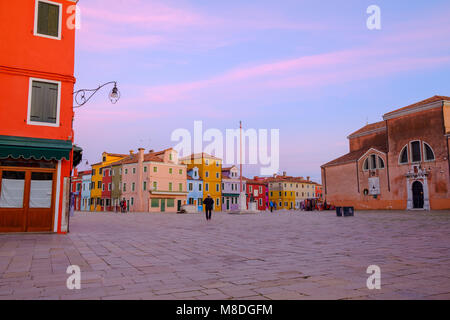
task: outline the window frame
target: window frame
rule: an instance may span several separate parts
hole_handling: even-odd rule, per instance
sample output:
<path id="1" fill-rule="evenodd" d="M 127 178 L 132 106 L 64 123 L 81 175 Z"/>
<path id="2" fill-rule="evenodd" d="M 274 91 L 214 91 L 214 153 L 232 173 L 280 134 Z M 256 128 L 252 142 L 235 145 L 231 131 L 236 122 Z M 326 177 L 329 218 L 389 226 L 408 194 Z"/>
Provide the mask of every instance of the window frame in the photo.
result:
<path id="1" fill-rule="evenodd" d="M 47 0 L 35 0 L 35 7 L 34 26 L 33 35 L 35 36 L 56 40 L 61 40 L 62 36 L 62 23 L 63 7 L 62 3 L 55 2 Z M 38 16 L 39 2 L 41 2 L 46 3 L 51 5 L 55 5 L 59 7 L 58 28 L 58 37 L 38 33 Z"/>
<path id="2" fill-rule="evenodd" d="M 28 106 L 27 113 L 27 123 L 28 125 L 32 125 L 52 127 L 60 127 L 60 117 L 61 95 L 61 81 L 58 81 L 46 79 L 31 77 L 29 79 Z M 31 113 L 32 95 L 33 85 L 33 81 L 48 83 L 53 84 L 57 84 L 58 86 L 57 108 L 56 117 L 56 123 L 52 123 L 40 122 L 30 120 Z M 43 0 L 38 0 L 41 1 Z"/>
<path id="3" fill-rule="evenodd" d="M 398 160 L 398 164 L 401 165 L 405 165 L 409 164 L 410 160 L 410 148 L 409 143 L 402 148 L 399 154 Z M 407 157 L 408 157 L 406 162 L 401 162 L 402 155 L 405 149 L 406 147 L 406 151 Z"/>
<path id="4" fill-rule="evenodd" d="M 409 159 L 411 164 L 418 164 L 422 162 L 423 162 L 423 151 L 421 147 L 421 141 L 419 140 L 413 140 L 409 142 L 409 153 L 410 159 Z M 419 161 L 413 161 L 413 152 L 412 143 L 414 142 L 418 142 L 419 149 L 419 153 L 420 159 Z"/>
<path id="5" fill-rule="evenodd" d="M 423 161 L 426 162 L 431 162 L 436 161 L 436 155 L 433 149 L 429 144 L 424 141 L 422 141 L 422 147 Z M 428 146 L 433 154 L 434 159 L 427 159 L 426 146 Z"/>

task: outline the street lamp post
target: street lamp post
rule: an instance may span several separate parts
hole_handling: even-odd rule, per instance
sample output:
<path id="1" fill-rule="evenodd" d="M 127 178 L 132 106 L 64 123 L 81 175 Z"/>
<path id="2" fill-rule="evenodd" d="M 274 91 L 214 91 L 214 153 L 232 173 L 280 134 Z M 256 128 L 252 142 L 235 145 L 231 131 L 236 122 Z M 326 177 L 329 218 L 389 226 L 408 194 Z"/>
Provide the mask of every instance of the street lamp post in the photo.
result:
<path id="1" fill-rule="evenodd" d="M 101 85 L 94 89 L 81 89 L 73 92 L 73 96 L 74 102 L 73 108 L 78 108 L 84 106 L 99 90 L 108 85 L 112 84 L 114 85 L 109 94 L 109 98 L 112 104 L 115 104 L 120 98 L 120 92 L 117 87 L 117 81 L 111 81 Z M 70 232 L 69 226 L 70 224 L 70 213 L 67 216 L 67 232 Z M 72 177 L 70 177 L 70 186 L 72 182 Z M 71 172 L 73 169 L 73 162 L 72 164 Z M 85 164 L 88 164 L 87 160 Z M 73 198 L 70 195 L 69 198 Z M 69 207 L 70 209 L 70 204 Z"/>
<path id="2" fill-rule="evenodd" d="M 110 92 L 109 94 L 109 98 L 111 102 L 111 103 L 115 104 L 120 98 L 120 92 L 117 87 L 117 82 L 115 81 L 112 81 L 105 83 L 94 89 L 81 89 L 77 91 L 73 92 L 74 100 L 74 108 L 78 108 L 86 104 L 99 90 L 108 85 L 113 84 L 114 84 L 114 86 Z"/>

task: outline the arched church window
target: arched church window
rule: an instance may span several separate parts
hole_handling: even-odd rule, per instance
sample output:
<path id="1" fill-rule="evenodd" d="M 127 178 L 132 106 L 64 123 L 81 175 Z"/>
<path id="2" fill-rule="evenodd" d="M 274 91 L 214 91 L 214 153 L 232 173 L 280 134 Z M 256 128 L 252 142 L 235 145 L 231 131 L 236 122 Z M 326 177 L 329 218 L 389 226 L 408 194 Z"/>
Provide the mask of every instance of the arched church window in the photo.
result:
<path id="1" fill-rule="evenodd" d="M 431 147 L 428 144 L 424 142 L 424 151 L 425 161 L 430 161 L 435 160 L 435 156 L 433 151 Z"/>
<path id="2" fill-rule="evenodd" d="M 420 142 L 418 141 L 412 141 L 411 144 L 411 152 L 412 162 L 421 162 L 422 159 L 421 156 Z"/>
<path id="3" fill-rule="evenodd" d="M 402 164 L 408 163 L 408 146 L 405 146 L 402 150 L 400 154 L 400 157 L 399 162 Z"/>
<path id="4" fill-rule="evenodd" d="M 379 163 L 378 168 L 383 169 L 381 168 L 385 168 L 384 160 L 380 157 L 378 157 L 378 161 Z"/>

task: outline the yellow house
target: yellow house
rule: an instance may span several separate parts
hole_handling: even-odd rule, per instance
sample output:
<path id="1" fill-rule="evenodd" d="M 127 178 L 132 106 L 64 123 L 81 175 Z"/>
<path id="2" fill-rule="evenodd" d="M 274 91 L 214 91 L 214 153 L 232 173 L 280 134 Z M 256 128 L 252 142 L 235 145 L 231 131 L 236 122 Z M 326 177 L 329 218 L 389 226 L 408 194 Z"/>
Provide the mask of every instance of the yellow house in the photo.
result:
<path id="1" fill-rule="evenodd" d="M 199 175 L 201 180 L 203 180 L 203 198 L 205 199 L 209 194 L 214 200 L 215 205 L 214 208 L 215 211 L 221 211 L 221 196 L 222 192 L 221 187 L 222 175 L 221 177 L 222 169 L 222 159 L 213 156 L 205 153 L 200 153 L 198 154 L 193 154 L 184 158 L 180 159 L 181 163 L 186 164 L 187 166 L 187 170 L 191 170 L 194 166 L 198 168 Z"/>
<path id="2" fill-rule="evenodd" d="M 273 201 L 276 205 L 277 210 L 284 209 L 295 209 L 295 192 L 294 188 L 293 181 L 288 180 L 284 179 L 275 179 L 268 182 L 269 192 L 269 201 Z"/>
<path id="3" fill-rule="evenodd" d="M 267 179 L 268 185 L 269 201 L 273 201 L 276 205 L 277 209 L 296 209 L 300 208 L 300 202 L 309 199 L 316 198 L 317 196 L 315 190 L 316 183 L 309 180 L 308 176 L 306 180 L 302 177 L 295 177 L 287 176 L 284 172 L 282 176 L 278 175 Z"/>
<path id="4" fill-rule="evenodd" d="M 102 202 L 103 180 L 103 168 L 114 162 L 118 161 L 128 156 L 128 155 L 119 154 L 103 152 L 102 155 L 102 161 L 98 163 L 92 165 L 91 191 L 90 207 L 90 211 L 102 211 L 103 206 Z"/>

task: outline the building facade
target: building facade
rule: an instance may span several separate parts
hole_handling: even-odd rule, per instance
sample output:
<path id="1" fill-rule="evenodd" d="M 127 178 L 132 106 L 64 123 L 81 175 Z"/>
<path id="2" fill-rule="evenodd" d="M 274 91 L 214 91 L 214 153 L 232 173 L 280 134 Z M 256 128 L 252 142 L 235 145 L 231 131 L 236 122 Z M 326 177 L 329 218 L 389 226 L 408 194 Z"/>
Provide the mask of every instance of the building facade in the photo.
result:
<path id="1" fill-rule="evenodd" d="M 222 160 L 214 156 L 204 153 L 200 153 L 198 154 L 193 154 L 187 157 L 180 159 L 181 163 L 187 165 L 187 169 L 190 170 L 195 166 L 198 167 L 200 178 L 203 182 L 203 200 L 209 195 L 213 198 L 215 204 L 213 209 L 216 211 L 221 211 L 221 198 L 222 192 L 221 188 L 222 176 Z"/>
<path id="2" fill-rule="evenodd" d="M 90 169 L 89 171 L 84 171 L 82 175 L 82 182 L 81 201 L 81 205 L 80 210 L 83 211 L 89 211 L 90 209 L 90 205 L 91 185 L 91 179 L 92 177 Z"/>
<path id="3" fill-rule="evenodd" d="M 171 148 L 158 152 L 151 151 L 146 154 L 144 149 L 140 148 L 135 156 L 123 161 L 122 164 L 122 198 L 127 201 L 127 206 L 130 211 L 139 212 L 176 212 L 180 211 L 182 205 L 186 204 L 187 198 L 187 170 L 186 165 L 179 163 L 177 152 Z"/>
<path id="4" fill-rule="evenodd" d="M 257 209 L 262 211 L 266 210 L 268 201 L 267 194 L 267 184 L 261 179 L 256 178 L 252 179 L 248 179 L 246 180 L 247 208 L 250 201 L 257 202 Z"/>
<path id="5" fill-rule="evenodd" d="M 222 211 L 233 211 L 239 209 L 240 184 L 239 170 L 234 166 L 226 168 L 222 168 Z M 246 179 L 242 179 L 242 188 L 245 192 L 246 188 Z"/>
<path id="6" fill-rule="evenodd" d="M 62 0 L 45 1 L 31 0 L 21 1 L 0 1 L 0 26 L 4 31 L 0 32 L 0 116 L 2 120 L 0 130 L 0 232 L 47 232 L 66 233 L 68 225 L 68 200 L 70 191 L 70 178 L 73 165 L 73 140 L 74 134 L 72 124 L 73 115 L 74 63 L 75 30 L 66 23 L 71 17 L 67 9 L 76 1 Z"/>
<path id="7" fill-rule="evenodd" d="M 129 158 L 128 157 L 118 162 L 112 163 L 110 167 L 112 175 L 111 180 L 112 180 L 111 193 L 111 198 L 112 206 L 114 211 L 119 211 L 120 209 L 120 202 L 122 199 L 122 166 L 121 161 L 127 160 Z"/>
<path id="8" fill-rule="evenodd" d="M 367 125 L 349 136 L 349 153 L 334 160 L 322 166 L 322 177 L 324 198 L 329 203 L 338 206 L 353 206 L 358 209 L 417 209 L 422 210 L 450 208 L 450 165 L 449 158 L 450 114 L 450 97 L 440 96 L 436 96 L 385 114 L 382 121 Z"/>
<path id="9" fill-rule="evenodd" d="M 111 166 L 107 166 L 102 168 L 102 182 L 101 203 L 101 210 L 104 211 L 111 211 L 113 210 L 112 203 L 112 170 Z"/>
<path id="10" fill-rule="evenodd" d="M 128 155 L 103 152 L 102 155 L 102 161 L 98 163 L 92 165 L 92 175 L 91 182 L 92 180 L 91 197 L 91 204 L 90 211 L 102 211 L 106 210 L 105 203 L 106 205 L 106 197 L 110 197 L 110 193 L 105 192 L 108 186 L 105 187 L 103 182 L 104 176 L 103 169 L 110 166 L 110 164 L 118 161 L 122 159 L 127 157 Z M 108 182 L 109 184 L 110 177 L 108 177 Z"/>
<path id="11" fill-rule="evenodd" d="M 81 207 L 81 201 L 82 181 L 82 173 L 77 171 L 77 169 L 74 169 L 74 173 L 71 180 L 71 193 L 74 209 L 75 211 L 79 211 Z"/>
<path id="12" fill-rule="evenodd" d="M 317 183 L 311 181 L 309 177 L 305 179 L 302 177 L 287 176 L 284 171 L 283 175 L 275 175 L 272 177 L 266 179 L 268 185 L 269 201 L 276 203 L 276 209 L 286 209 L 290 210 L 299 209 L 305 200 L 317 198 L 315 190 Z"/>
<path id="13" fill-rule="evenodd" d="M 203 182 L 200 178 L 199 171 L 198 167 L 193 167 L 191 170 L 187 171 L 187 189 L 188 193 L 187 198 L 187 204 L 194 205 L 196 206 L 198 211 L 201 212 L 203 209 Z"/>

